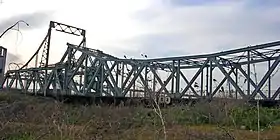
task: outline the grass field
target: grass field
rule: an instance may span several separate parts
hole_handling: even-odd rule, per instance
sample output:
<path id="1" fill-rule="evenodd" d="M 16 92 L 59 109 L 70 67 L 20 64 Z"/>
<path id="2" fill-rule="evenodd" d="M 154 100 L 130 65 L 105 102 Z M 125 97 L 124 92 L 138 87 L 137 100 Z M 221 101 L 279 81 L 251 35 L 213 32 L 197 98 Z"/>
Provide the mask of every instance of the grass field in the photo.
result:
<path id="1" fill-rule="evenodd" d="M 4 93 L 0 93 L 0 138 L 14 140 L 31 140 L 35 139 L 66 140 L 78 139 L 85 140 L 90 139 L 97 140 L 102 139 L 111 140 L 162 140 L 166 139 L 171 140 L 175 139 L 182 140 L 220 140 L 233 139 L 256 140 L 258 136 L 256 129 L 257 115 L 255 109 L 241 103 L 230 103 L 222 101 L 207 103 L 199 103 L 194 106 L 182 106 L 161 108 L 162 120 L 153 108 L 145 108 L 140 106 L 136 107 L 112 106 L 88 106 L 76 104 L 64 104 L 49 98 L 29 96 L 24 94 Z M 262 108 L 260 112 L 261 124 L 260 139 L 265 139 L 274 140 L 280 139 L 280 117 L 279 109 L 264 109 Z M 164 125 L 162 124 L 163 119 Z"/>

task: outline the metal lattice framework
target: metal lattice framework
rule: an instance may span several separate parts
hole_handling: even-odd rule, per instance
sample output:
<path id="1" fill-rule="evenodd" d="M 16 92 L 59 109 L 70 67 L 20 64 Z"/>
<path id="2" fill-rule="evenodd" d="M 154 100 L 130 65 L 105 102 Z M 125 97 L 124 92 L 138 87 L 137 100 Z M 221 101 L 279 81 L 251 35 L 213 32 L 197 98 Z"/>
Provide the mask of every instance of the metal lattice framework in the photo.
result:
<path id="1" fill-rule="evenodd" d="M 225 93 L 224 86 L 229 85 L 234 88 L 228 90 L 227 98 L 240 98 L 248 100 L 254 100 L 259 96 L 264 100 L 276 100 L 280 92 L 280 88 L 279 83 L 276 90 L 271 90 L 271 85 L 276 83 L 272 83 L 271 78 L 272 73 L 276 70 L 279 65 L 280 59 L 280 41 L 279 41 L 211 54 L 151 59 L 124 59 L 115 57 L 98 50 L 85 47 L 86 38 L 85 37 L 85 30 L 75 27 L 51 21 L 47 35 L 38 49 L 28 62 L 19 69 L 15 70 L 10 70 L 6 72 L 4 82 L 1 86 L 5 89 L 15 89 L 36 94 L 40 94 L 45 95 L 49 94 L 56 95 L 77 95 L 95 97 L 139 97 L 148 98 L 161 95 L 168 96 L 172 98 L 209 98 L 218 97 Z M 67 43 L 67 49 L 58 63 L 51 65 L 48 64 L 51 38 L 51 33 L 53 29 L 74 35 L 82 36 L 83 38 L 79 45 Z M 267 63 L 267 70 L 258 82 L 252 79 L 251 69 L 253 65 L 259 63 Z M 246 85 L 246 90 L 242 89 L 240 83 L 244 82 L 240 80 L 240 76 L 244 77 Z M 27 67 L 32 60 L 36 60 L 35 67 Z M 37 67 L 39 52 L 42 49 L 41 61 Z M 187 77 L 190 70 L 195 72 L 193 76 Z M 267 90 L 263 90 L 265 85 L 267 85 Z M 164 79 L 161 75 L 167 75 Z M 219 81 L 214 77 L 220 77 Z"/>

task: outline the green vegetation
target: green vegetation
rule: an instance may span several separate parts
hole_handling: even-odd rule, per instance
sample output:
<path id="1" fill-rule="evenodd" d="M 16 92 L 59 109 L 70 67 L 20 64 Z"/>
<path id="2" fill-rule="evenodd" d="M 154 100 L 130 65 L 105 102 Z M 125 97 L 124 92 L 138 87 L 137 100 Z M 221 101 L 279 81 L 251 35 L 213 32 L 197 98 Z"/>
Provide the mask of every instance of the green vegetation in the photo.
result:
<path id="1" fill-rule="evenodd" d="M 34 137 L 30 134 L 24 133 L 20 133 L 22 134 L 11 135 L 7 137 L 7 140 L 32 140 L 37 138 Z"/>
<path id="2" fill-rule="evenodd" d="M 0 139 L 19 140 L 50 139 L 54 140 L 91 139 L 119 139 L 123 140 L 134 139 L 144 140 L 164 139 L 164 130 L 160 118 L 152 108 L 145 108 L 140 106 L 136 107 L 88 106 L 69 104 L 64 104 L 48 98 L 27 96 L 16 94 L 0 93 Z M 248 106 L 243 103 L 234 103 L 227 101 L 220 100 L 209 103 L 198 103 L 193 106 L 185 106 L 169 107 L 161 109 L 165 124 L 167 139 L 214 139 L 257 139 L 257 108 Z M 261 137 L 268 139 L 280 139 L 280 116 L 279 109 L 274 108 L 260 108 L 260 118 L 261 132 Z M 241 129 L 242 127 L 247 130 Z"/>
<path id="3" fill-rule="evenodd" d="M 257 123 L 258 125 L 258 117 L 257 112 L 258 114 L 258 109 L 255 107 L 250 107 L 252 108 L 246 107 L 248 108 L 234 108 L 230 113 L 231 117 L 233 118 L 237 125 L 241 126 L 242 125 L 251 130 L 257 130 L 258 128 Z M 259 113 L 260 111 L 259 121 L 260 119 L 260 128 L 263 129 L 269 129 L 273 126 L 278 125 L 280 125 L 280 113 L 279 109 L 273 108 L 260 108 Z"/>

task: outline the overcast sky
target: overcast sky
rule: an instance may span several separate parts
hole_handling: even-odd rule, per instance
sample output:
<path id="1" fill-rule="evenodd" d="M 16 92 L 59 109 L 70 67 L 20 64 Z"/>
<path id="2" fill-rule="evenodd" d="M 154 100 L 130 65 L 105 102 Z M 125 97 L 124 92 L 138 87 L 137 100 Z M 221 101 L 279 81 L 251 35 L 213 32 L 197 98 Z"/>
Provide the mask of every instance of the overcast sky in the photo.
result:
<path id="1" fill-rule="evenodd" d="M 0 32 L 18 20 L 24 20 L 30 24 L 30 27 L 20 26 L 22 30 L 22 35 L 13 31 L 0 40 L 1 45 L 7 47 L 11 53 L 19 57 L 23 60 L 27 60 L 39 45 L 46 33 L 49 20 L 53 20 L 83 28 L 87 30 L 87 40 L 88 47 L 100 49 L 108 53 L 122 57 L 124 54 L 130 57 L 138 58 L 142 52 L 151 57 L 159 57 L 213 52 L 273 41 L 279 39 L 280 31 L 279 27 L 280 19 L 276 17 L 280 14 L 280 2 L 276 0 L 265 1 L 261 0 L 236 0 L 232 1 L 216 0 L 116 0 L 50 0 L 4 0 L 0 7 Z M 52 46 L 53 58 L 59 58 L 66 48 L 65 44 L 67 40 L 63 41 L 59 36 L 53 39 L 54 44 L 61 41 L 62 44 Z"/>
<path id="2" fill-rule="evenodd" d="M 0 40 L 0 44 L 9 50 L 8 62 L 15 61 L 27 61 L 36 50 L 46 34 L 50 20 L 56 21 L 86 29 L 87 31 L 87 47 L 98 49 L 119 57 L 123 57 L 123 55 L 134 58 L 139 58 L 141 53 L 147 54 L 149 58 L 194 54 L 207 53 L 227 50 L 263 43 L 279 40 L 280 32 L 280 1 L 278 0 L 216 0 L 1 0 L 4 2 L 0 6 L 0 32 L 4 31 L 9 26 L 19 20 L 24 20 L 30 24 L 30 28 L 20 24 L 21 34 L 15 31 L 10 32 Z M 70 36 L 59 34 L 53 34 L 51 49 L 51 62 L 59 61 L 61 56 L 67 47 L 65 42 L 76 43 L 71 38 L 64 38 Z"/>

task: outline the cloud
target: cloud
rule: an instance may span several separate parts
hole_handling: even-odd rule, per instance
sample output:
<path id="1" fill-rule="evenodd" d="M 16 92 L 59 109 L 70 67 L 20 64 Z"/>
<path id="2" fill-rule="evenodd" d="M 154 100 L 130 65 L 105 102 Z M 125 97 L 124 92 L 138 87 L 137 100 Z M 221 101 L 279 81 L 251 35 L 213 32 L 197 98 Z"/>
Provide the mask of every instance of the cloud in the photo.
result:
<path id="1" fill-rule="evenodd" d="M 22 20 L 26 22 L 30 25 L 30 27 L 24 26 L 20 26 L 20 29 L 28 30 L 31 29 L 39 28 L 46 24 L 47 21 L 51 18 L 52 12 L 46 11 L 40 11 L 42 12 L 29 13 L 13 16 L 7 19 L 2 20 L 0 24 L 0 31 L 2 32 L 12 25 L 16 23 L 17 21 Z"/>
<path id="2" fill-rule="evenodd" d="M 6 62 L 7 65 L 12 62 L 19 62 L 20 61 L 20 57 L 12 53 L 8 52 Z"/>
<path id="3" fill-rule="evenodd" d="M 140 27 L 144 33 L 135 37 L 122 41 L 122 45 L 130 47 L 124 50 L 110 49 L 115 51 L 119 56 L 122 53 L 130 57 L 140 58 L 140 54 L 143 53 L 147 54 L 149 58 L 201 54 L 224 51 L 226 50 L 233 49 L 279 40 L 280 32 L 279 23 L 280 25 L 280 19 L 275 16 L 280 14 L 280 4 L 263 4 L 259 1 L 232 1 L 222 2 L 218 0 L 214 2 L 199 3 L 199 2 L 190 4 L 188 3 L 175 2 L 171 0 L 162 0 L 155 5 L 134 14 L 133 17 L 138 22 Z M 266 65 L 258 65 L 257 70 L 258 82 L 265 72 Z M 272 79 L 273 82 L 272 89 L 278 88 L 278 80 L 280 75 L 279 72 Z M 192 74 L 188 73 L 185 73 L 187 77 L 191 77 Z M 220 73 L 214 76 L 222 77 Z M 221 80 L 219 77 L 217 80 Z"/>
<path id="4" fill-rule="evenodd" d="M 44 11 L 40 11 L 42 12 L 27 13 L 10 17 L 10 18 L 2 20 L 2 21 L 0 24 L 0 32 L 2 35 L 2 32 L 17 22 L 17 21 L 22 20 L 28 23 L 29 25 L 29 27 L 25 26 L 20 26 L 20 30 L 28 30 L 39 29 L 44 26 L 49 24 L 48 23 L 47 21 L 51 18 L 52 12 Z M 17 52 L 18 51 L 14 52 L 12 47 L 11 44 L 7 44 L 7 42 L 4 46 L 8 47 L 7 61 L 7 65 L 12 62 L 22 62 L 20 54 L 16 54 Z M 10 36 L 7 34 L 2 39 L 10 40 Z M 15 29 L 18 27 L 14 27 Z"/>
<path id="5" fill-rule="evenodd" d="M 205 4 L 197 4 L 194 6 L 185 4 L 180 7 L 171 3 L 165 2 L 164 0 L 156 6 L 144 10 L 135 14 L 134 17 L 140 24 L 145 31 L 146 29 L 146 33 L 125 41 L 129 45 L 134 44 L 134 51 L 143 51 L 147 53 L 151 53 L 153 57 L 161 57 L 179 55 L 183 53 L 188 54 L 208 53 L 213 52 L 237 48 L 262 43 L 273 41 L 277 40 L 280 34 L 280 30 L 278 26 L 280 23 L 280 19 L 273 16 L 274 15 L 280 15 L 280 5 L 267 6 L 265 7 L 260 4 L 255 4 L 253 7 L 253 1 L 239 1 L 221 2 L 217 1 L 213 3 Z M 166 54 L 165 52 L 170 52 L 170 54 Z"/>
<path id="6" fill-rule="evenodd" d="M 182 51 L 183 47 L 184 41 L 183 35 L 174 33 L 161 33 L 156 34 L 148 34 L 139 36 L 134 38 L 130 40 L 127 40 L 121 43 L 125 44 L 130 47 L 130 48 L 123 50 L 117 50 L 119 51 L 114 53 L 118 54 L 123 53 L 134 58 L 139 58 L 141 53 L 147 54 L 150 57 L 165 57 L 172 56 L 172 54 L 180 55 L 184 55 L 187 53 L 184 51 Z"/>
<path id="7" fill-rule="evenodd" d="M 163 2 L 165 2 L 172 5 L 172 6 L 176 6 L 180 7 L 185 6 L 190 6 L 205 5 L 213 4 L 222 3 L 227 3 L 231 1 L 217 0 L 163 0 Z"/>

